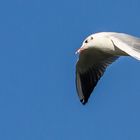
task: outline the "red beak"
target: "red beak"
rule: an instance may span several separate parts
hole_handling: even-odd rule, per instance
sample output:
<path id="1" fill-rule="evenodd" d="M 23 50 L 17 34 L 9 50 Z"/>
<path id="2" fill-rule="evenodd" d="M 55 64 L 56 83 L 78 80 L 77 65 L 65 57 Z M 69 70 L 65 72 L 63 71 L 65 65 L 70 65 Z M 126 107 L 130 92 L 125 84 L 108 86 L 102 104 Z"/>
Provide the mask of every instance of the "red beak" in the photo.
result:
<path id="1" fill-rule="evenodd" d="M 75 54 L 78 54 L 79 52 L 79 54 L 84 50 L 88 48 L 86 46 L 82 46 L 81 48 L 77 50 Z"/>

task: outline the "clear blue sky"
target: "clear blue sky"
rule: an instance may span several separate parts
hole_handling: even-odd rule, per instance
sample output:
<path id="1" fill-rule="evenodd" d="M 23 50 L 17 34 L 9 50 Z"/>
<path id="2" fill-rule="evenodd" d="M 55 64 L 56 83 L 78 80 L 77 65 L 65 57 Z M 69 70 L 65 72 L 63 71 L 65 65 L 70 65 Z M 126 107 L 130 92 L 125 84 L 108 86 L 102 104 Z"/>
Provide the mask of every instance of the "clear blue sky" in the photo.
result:
<path id="1" fill-rule="evenodd" d="M 0 139 L 3 140 L 140 140 L 140 62 L 131 58 L 121 58 L 115 63 L 109 67 L 97 86 L 90 98 L 88 103 L 84 107 L 79 101 L 75 87 L 75 66 L 77 59 L 75 52 L 80 46 L 84 38 L 92 33 L 102 31 L 112 31 L 128 33 L 140 37 L 140 1 L 138 0 L 89 0 L 4 0 L 0 2 Z"/>

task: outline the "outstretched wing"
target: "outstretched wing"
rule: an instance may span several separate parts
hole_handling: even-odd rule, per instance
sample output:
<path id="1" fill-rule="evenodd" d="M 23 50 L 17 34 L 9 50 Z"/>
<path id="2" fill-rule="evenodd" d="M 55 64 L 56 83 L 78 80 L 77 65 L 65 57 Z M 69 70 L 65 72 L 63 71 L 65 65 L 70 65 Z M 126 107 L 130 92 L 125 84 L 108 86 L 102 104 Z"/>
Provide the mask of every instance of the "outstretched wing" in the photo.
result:
<path id="1" fill-rule="evenodd" d="M 89 97 L 91 94 L 96 85 L 101 77 L 104 73 L 106 69 L 107 66 L 113 62 L 119 57 L 117 56 L 112 56 L 111 54 L 107 54 L 102 52 L 98 50 L 87 49 L 80 53 L 78 63 L 77 61 L 76 68 L 76 84 L 77 92 L 81 102 L 84 104 L 88 101 Z"/>
<path id="2" fill-rule="evenodd" d="M 139 60 L 140 60 L 140 38 L 135 37 L 127 34 L 121 33 L 113 33 L 109 35 L 109 38 L 113 41 L 114 45 L 120 49 L 121 50 L 125 52 L 129 55 Z"/>

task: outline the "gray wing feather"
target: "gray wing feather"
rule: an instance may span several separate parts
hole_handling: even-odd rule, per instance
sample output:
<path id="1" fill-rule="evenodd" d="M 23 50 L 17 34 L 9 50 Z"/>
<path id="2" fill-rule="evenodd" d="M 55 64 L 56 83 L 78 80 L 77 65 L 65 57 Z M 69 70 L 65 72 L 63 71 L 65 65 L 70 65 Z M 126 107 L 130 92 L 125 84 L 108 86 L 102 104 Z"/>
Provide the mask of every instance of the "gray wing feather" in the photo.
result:
<path id="1" fill-rule="evenodd" d="M 77 92 L 81 102 L 84 104 L 87 102 L 91 94 L 98 82 L 101 77 L 104 73 L 106 69 L 107 66 L 113 62 L 119 57 L 117 56 L 113 56 L 109 54 L 104 54 L 103 52 L 97 51 L 92 51 L 91 56 L 90 53 L 91 52 L 87 51 L 87 54 L 85 50 L 85 52 L 81 53 L 78 61 L 76 65 L 76 84 Z M 86 57 L 83 56 L 87 55 L 86 56 Z"/>
<path id="2" fill-rule="evenodd" d="M 132 36 L 133 35 L 130 35 L 122 33 L 118 33 L 111 35 L 117 38 L 125 43 L 130 46 L 133 46 L 134 49 L 140 52 L 140 38 Z"/>
<path id="3" fill-rule="evenodd" d="M 118 47 L 118 48 L 126 53 L 131 56 L 139 60 L 140 60 L 140 38 L 135 37 L 127 34 L 121 33 L 111 33 L 110 35 L 109 33 L 109 38 L 112 40 L 116 47 Z"/>

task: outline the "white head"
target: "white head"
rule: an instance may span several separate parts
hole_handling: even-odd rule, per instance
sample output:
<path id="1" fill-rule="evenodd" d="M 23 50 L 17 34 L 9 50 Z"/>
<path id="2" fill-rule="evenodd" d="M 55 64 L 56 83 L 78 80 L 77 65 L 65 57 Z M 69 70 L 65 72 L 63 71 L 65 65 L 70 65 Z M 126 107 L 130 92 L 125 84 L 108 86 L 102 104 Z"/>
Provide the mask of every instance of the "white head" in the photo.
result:
<path id="1" fill-rule="evenodd" d="M 83 42 L 81 47 L 79 47 L 81 48 L 77 50 L 76 53 L 76 54 L 79 53 L 84 50 L 90 48 L 88 47 L 93 47 L 94 38 L 93 35 L 91 35 L 87 37 Z"/>

